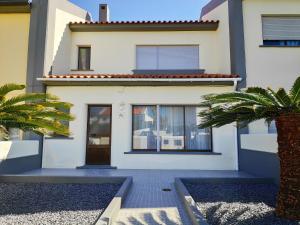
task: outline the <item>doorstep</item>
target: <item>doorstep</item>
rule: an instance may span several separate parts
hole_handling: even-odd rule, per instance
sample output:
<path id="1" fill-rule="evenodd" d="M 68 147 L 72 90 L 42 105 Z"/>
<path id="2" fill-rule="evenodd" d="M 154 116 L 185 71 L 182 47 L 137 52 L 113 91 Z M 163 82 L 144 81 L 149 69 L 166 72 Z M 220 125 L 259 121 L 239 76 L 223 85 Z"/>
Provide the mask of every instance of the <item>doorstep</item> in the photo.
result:
<path id="1" fill-rule="evenodd" d="M 117 169 L 117 167 L 115 167 L 108 165 L 86 165 L 82 166 L 76 167 L 76 169 Z"/>

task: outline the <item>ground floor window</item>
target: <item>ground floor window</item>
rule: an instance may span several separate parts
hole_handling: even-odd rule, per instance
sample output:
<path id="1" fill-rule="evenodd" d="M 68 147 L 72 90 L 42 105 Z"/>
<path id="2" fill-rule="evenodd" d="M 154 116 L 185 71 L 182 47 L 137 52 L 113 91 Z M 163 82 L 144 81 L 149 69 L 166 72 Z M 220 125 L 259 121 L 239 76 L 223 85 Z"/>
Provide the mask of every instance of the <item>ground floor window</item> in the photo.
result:
<path id="1" fill-rule="evenodd" d="M 201 118 L 197 116 L 203 108 L 195 106 L 178 106 L 156 105 L 148 106 L 133 106 L 133 141 L 132 139 L 133 146 L 133 150 L 160 151 L 212 151 L 212 146 L 211 129 L 199 129 L 198 125 L 200 124 Z"/>

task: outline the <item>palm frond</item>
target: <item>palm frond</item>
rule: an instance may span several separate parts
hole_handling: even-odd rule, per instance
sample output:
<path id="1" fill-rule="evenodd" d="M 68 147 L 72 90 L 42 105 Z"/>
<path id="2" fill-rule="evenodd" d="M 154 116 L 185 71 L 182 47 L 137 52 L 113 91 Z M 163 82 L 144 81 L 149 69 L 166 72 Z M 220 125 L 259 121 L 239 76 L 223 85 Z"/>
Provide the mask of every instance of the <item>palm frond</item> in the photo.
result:
<path id="1" fill-rule="evenodd" d="M 214 127 L 218 127 L 235 122 L 241 127 L 257 120 L 264 119 L 268 122 L 273 120 L 281 114 L 284 113 L 300 113 L 300 101 L 296 100 L 300 96 L 299 92 L 300 86 L 300 79 L 298 78 L 289 94 L 284 89 L 280 89 L 276 92 L 269 88 L 265 89 L 257 87 L 249 88 L 240 92 L 234 92 L 219 94 L 212 94 L 204 96 L 203 101 L 200 105 L 207 107 L 207 109 L 199 113 L 201 120 L 200 128 Z"/>
<path id="2" fill-rule="evenodd" d="M 35 101 L 45 101 L 46 99 L 49 100 L 57 100 L 57 97 L 48 94 L 42 93 L 29 93 L 31 94 L 25 93 L 27 94 L 21 94 L 15 97 L 13 97 L 6 101 L 2 102 L 1 106 L 0 107 L 2 108 L 11 105 L 28 101 L 30 102 Z"/>
<path id="3" fill-rule="evenodd" d="M 1 102 L 5 99 L 5 95 L 6 95 L 11 92 L 14 91 L 20 90 L 24 90 L 25 86 L 26 85 L 12 84 L 7 84 L 0 87 L 0 102 Z"/>
<path id="4" fill-rule="evenodd" d="M 41 135 L 46 134 L 56 134 L 68 136 L 70 133 L 68 127 L 64 125 L 64 122 L 74 120 L 74 117 L 68 113 L 64 112 L 64 108 L 68 110 L 72 107 L 72 104 L 65 102 L 60 102 L 58 98 L 49 94 L 40 93 L 22 94 L 6 99 L 6 95 L 13 90 L 20 90 L 24 89 L 24 85 L 18 85 L 11 84 L 0 87 L 0 101 L 0 135 L 3 134 L 6 138 L 8 128 L 18 128 L 25 131 L 31 131 Z"/>
<path id="5" fill-rule="evenodd" d="M 296 104 L 299 104 L 300 102 L 300 76 L 299 76 L 294 83 L 293 86 L 290 91 L 289 94 L 291 98 L 291 101 Z"/>
<path id="6" fill-rule="evenodd" d="M 289 107 L 292 103 L 292 102 L 289 95 L 286 92 L 283 88 L 281 88 L 277 91 L 276 96 L 276 97 L 278 100 L 282 105 L 282 106 L 287 107 Z"/>

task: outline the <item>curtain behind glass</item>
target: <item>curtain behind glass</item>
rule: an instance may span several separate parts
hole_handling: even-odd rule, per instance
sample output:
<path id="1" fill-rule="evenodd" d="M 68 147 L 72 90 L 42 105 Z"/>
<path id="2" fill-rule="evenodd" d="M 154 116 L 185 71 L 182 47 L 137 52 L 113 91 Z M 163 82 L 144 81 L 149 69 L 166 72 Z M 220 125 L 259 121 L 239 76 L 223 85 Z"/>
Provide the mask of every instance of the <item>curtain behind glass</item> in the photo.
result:
<path id="1" fill-rule="evenodd" d="M 137 46 L 136 53 L 136 61 L 137 69 L 144 70 L 159 70 L 190 69 L 199 69 L 199 46 L 187 46 L 181 45 L 183 46 Z"/>
<path id="2" fill-rule="evenodd" d="M 91 51 L 90 47 L 81 47 L 79 48 L 78 65 L 78 69 L 83 70 L 89 70 L 90 68 L 90 55 Z"/>
<path id="3" fill-rule="evenodd" d="M 134 106 L 133 109 L 133 149 L 136 150 L 156 150 L 157 148 L 157 123 L 156 106 Z"/>
<path id="4" fill-rule="evenodd" d="M 184 108 L 182 107 L 160 106 L 160 142 L 161 150 L 180 150 L 184 149 Z"/>
<path id="5" fill-rule="evenodd" d="M 187 106 L 189 107 L 185 107 L 185 140 L 186 150 L 211 150 L 211 129 L 209 128 L 203 129 L 199 129 L 198 127 L 199 123 L 200 125 L 201 119 L 198 115 L 201 110 L 201 108 L 193 107 Z"/>

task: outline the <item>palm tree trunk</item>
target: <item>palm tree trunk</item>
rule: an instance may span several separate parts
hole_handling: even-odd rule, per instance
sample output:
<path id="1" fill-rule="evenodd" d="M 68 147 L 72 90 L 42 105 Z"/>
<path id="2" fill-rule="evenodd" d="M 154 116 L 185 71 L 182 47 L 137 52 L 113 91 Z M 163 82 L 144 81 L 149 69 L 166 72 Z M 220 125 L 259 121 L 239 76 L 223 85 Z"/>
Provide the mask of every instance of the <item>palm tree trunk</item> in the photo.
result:
<path id="1" fill-rule="evenodd" d="M 280 187 L 278 196 L 277 201 L 277 205 L 276 212 L 277 216 L 289 219 L 300 220 L 300 114 L 291 114 L 280 115 L 276 120 L 276 124 L 278 133 L 278 154 L 280 161 Z"/>

